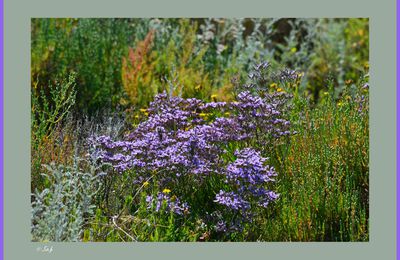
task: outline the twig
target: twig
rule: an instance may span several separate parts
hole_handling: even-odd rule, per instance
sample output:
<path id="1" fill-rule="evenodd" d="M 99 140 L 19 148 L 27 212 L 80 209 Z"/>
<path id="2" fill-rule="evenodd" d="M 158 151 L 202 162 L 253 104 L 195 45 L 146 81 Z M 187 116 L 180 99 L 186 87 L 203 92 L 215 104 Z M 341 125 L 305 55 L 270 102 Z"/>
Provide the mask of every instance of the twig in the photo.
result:
<path id="1" fill-rule="evenodd" d="M 116 221 L 117 216 L 113 216 L 112 219 L 112 221 L 115 227 L 121 231 L 133 241 L 136 242 L 138 241 L 133 237 L 130 235 L 120 227 L 116 224 L 115 219 Z"/>

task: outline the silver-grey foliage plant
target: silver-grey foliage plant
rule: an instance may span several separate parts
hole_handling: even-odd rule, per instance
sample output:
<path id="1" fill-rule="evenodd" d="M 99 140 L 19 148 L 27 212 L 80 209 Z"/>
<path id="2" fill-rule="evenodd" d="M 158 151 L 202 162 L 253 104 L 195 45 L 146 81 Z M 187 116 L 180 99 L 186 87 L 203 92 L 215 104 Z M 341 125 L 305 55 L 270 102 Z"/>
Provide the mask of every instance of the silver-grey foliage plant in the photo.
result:
<path id="1" fill-rule="evenodd" d="M 95 207 L 92 203 L 92 199 L 99 189 L 99 185 L 98 176 L 95 174 L 96 170 L 93 166 L 89 173 L 80 171 L 77 165 L 70 167 L 52 163 L 49 165 L 44 165 L 48 172 L 41 174 L 46 177 L 50 183 L 50 187 L 45 189 L 41 192 L 37 191 L 33 194 L 31 231 L 32 237 L 32 241 L 73 242 L 80 241 L 85 217 L 88 217 L 93 214 L 93 208 Z"/>

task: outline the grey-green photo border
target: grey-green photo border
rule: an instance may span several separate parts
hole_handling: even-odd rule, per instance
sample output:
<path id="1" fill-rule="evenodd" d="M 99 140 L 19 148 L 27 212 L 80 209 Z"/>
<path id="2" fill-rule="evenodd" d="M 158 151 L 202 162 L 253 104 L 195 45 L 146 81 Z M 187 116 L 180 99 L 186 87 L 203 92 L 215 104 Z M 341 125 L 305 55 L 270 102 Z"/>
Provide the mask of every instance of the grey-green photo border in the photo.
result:
<path id="1" fill-rule="evenodd" d="M 396 2 L 392 0 L 379 1 L 335 0 L 296 0 L 265 1 L 249 0 L 244 1 L 234 0 L 157 0 L 137 1 L 129 0 L 97 1 L 71 0 L 67 1 L 43 0 L 5 0 L 4 7 L 5 18 L 4 33 L 4 140 L 4 223 L 5 259 L 157 259 L 203 259 L 216 258 L 237 259 L 261 257 L 265 259 L 353 259 L 395 259 L 396 241 L 396 127 Z M 357 242 L 335 243 L 327 242 L 291 243 L 285 242 L 263 243 L 45 243 L 31 243 L 30 227 L 30 21 L 35 17 L 211 17 L 368 17 L 370 22 L 370 56 L 371 78 L 370 131 L 370 242 Z"/>

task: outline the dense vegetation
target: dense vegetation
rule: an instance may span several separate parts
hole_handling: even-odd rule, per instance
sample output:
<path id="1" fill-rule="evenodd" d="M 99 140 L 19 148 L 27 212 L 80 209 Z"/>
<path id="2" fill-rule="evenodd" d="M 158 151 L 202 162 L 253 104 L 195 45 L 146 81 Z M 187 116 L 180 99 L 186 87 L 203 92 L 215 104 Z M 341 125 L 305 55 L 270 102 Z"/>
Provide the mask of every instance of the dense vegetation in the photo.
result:
<path id="1" fill-rule="evenodd" d="M 368 19 L 32 19 L 31 72 L 32 113 L 31 142 L 32 241 L 369 241 L 369 42 Z"/>

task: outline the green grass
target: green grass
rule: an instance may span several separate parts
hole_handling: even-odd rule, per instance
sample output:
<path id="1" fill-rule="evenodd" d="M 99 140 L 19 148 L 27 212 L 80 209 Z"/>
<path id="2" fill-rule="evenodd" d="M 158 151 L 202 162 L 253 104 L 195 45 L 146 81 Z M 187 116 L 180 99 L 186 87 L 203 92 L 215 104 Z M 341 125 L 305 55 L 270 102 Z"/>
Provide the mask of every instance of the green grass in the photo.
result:
<path id="1" fill-rule="evenodd" d="M 296 126 L 298 134 L 290 138 L 290 143 L 283 147 L 271 158 L 276 166 L 279 173 L 278 182 L 278 190 L 282 195 L 274 208 L 276 215 L 271 219 L 266 219 L 262 227 L 265 231 L 262 235 L 263 239 L 271 241 L 368 241 L 369 197 L 369 138 L 368 113 L 360 114 L 355 104 L 351 102 L 339 102 L 340 106 L 325 99 L 325 103 L 312 110 L 306 107 L 302 107 L 302 111 L 293 111 L 294 117 L 300 112 L 303 117 Z"/>

